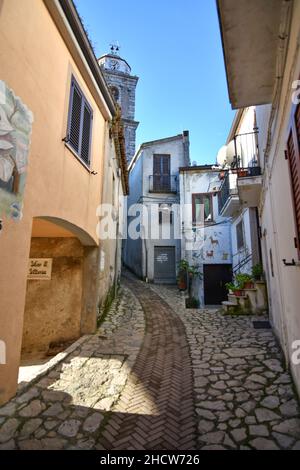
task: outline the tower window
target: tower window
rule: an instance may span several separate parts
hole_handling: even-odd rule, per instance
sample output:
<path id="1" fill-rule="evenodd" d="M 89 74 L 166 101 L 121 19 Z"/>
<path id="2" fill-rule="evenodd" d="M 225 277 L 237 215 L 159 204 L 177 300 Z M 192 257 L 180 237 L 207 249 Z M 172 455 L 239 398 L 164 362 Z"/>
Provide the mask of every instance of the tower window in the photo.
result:
<path id="1" fill-rule="evenodd" d="M 119 100 L 119 94 L 120 96 L 119 89 L 117 87 L 113 86 L 111 86 L 110 89 L 112 95 L 115 101 L 118 102 Z"/>

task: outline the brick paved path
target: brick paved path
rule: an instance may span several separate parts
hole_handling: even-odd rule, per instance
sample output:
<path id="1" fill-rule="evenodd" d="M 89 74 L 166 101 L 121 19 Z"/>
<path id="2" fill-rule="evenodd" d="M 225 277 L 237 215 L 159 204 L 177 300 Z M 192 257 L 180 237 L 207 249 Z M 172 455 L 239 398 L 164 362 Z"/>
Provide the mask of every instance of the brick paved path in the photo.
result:
<path id="1" fill-rule="evenodd" d="M 139 300 L 143 308 L 146 320 L 146 333 L 142 347 L 125 388 L 118 403 L 114 408 L 112 417 L 100 440 L 100 449 L 194 449 L 196 444 L 196 432 L 195 409 L 193 399 L 193 383 L 191 363 L 184 327 L 180 319 L 158 295 L 138 282 L 131 279 L 130 287 Z"/>
<path id="2" fill-rule="evenodd" d="M 225 316 L 215 310 L 201 310 L 185 309 L 183 297 L 175 287 L 150 285 L 129 277 L 124 283 L 119 296 L 97 333 L 80 339 L 51 369 L 44 372 L 44 376 L 38 377 L 5 406 L 0 408 L 0 449 L 165 449 L 170 450 L 215 449 L 300 449 L 300 418 L 299 407 L 291 376 L 284 366 L 280 349 L 271 330 L 254 330 L 251 317 Z"/>

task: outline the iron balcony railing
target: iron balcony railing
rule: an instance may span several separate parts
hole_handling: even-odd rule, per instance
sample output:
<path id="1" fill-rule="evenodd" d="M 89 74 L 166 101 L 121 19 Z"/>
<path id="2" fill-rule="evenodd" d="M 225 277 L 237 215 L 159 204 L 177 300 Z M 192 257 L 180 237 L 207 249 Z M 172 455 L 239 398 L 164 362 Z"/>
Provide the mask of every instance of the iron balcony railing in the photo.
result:
<path id="1" fill-rule="evenodd" d="M 149 192 L 158 193 L 177 193 L 178 191 L 178 179 L 177 175 L 170 175 L 159 174 L 155 175 L 150 175 L 149 178 Z"/>
<path id="2" fill-rule="evenodd" d="M 234 168 L 231 170 L 232 172 L 237 174 L 238 178 L 260 176 L 262 173 L 261 167 L 257 166 L 250 166 L 252 167 L 240 168 Z"/>
<path id="3" fill-rule="evenodd" d="M 257 166 L 251 166 L 253 167 L 239 168 L 232 168 L 231 170 L 221 171 L 219 176 L 223 178 L 222 185 L 218 195 L 219 199 L 219 212 L 221 213 L 229 198 L 234 196 L 238 196 L 237 179 L 234 185 L 234 177 L 230 179 L 230 174 L 235 175 L 239 178 L 253 177 L 260 176 L 262 173 L 261 167 Z"/>
<path id="4" fill-rule="evenodd" d="M 230 188 L 230 175 L 228 171 L 227 170 L 224 174 L 223 178 L 223 182 L 220 190 L 218 194 L 219 212 L 221 213 L 229 198 L 233 196 L 237 196 L 238 195 L 238 191 L 237 186 L 233 188 Z"/>

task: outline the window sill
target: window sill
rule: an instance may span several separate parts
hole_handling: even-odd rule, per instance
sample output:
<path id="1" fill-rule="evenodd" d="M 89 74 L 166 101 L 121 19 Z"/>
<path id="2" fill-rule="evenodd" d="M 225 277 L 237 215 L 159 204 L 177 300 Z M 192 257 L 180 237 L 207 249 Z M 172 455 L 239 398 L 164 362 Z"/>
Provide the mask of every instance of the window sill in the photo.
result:
<path id="1" fill-rule="evenodd" d="M 207 227 L 212 226 L 216 224 L 215 221 L 210 221 L 212 222 L 204 222 L 204 224 L 200 223 L 197 223 L 193 222 L 192 225 L 194 227 Z"/>
<path id="2" fill-rule="evenodd" d="M 81 164 L 89 173 L 92 173 L 92 171 L 90 167 L 84 162 L 73 148 L 68 142 L 65 142 L 64 144 L 66 148 L 70 151 Z"/>

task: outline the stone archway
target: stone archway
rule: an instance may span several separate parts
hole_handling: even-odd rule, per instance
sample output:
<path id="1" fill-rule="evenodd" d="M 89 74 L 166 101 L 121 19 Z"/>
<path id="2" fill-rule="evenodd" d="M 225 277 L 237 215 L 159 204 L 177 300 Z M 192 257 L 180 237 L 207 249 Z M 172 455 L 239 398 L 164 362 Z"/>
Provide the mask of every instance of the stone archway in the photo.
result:
<path id="1" fill-rule="evenodd" d="M 52 356 L 64 349 L 83 334 L 93 332 L 96 327 L 96 323 L 98 300 L 98 246 L 86 232 L 64 220 L 47 217 L 40 217 L 33 220 L 30 254 L 31 269 L 28 277 L 24 315 L 21 365 L 41 363 L 45 362 Z M 24 379 L 20 377 L 19 381 Z"/>

